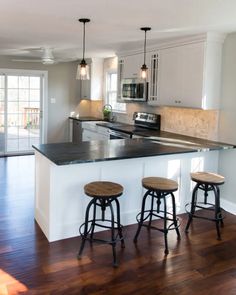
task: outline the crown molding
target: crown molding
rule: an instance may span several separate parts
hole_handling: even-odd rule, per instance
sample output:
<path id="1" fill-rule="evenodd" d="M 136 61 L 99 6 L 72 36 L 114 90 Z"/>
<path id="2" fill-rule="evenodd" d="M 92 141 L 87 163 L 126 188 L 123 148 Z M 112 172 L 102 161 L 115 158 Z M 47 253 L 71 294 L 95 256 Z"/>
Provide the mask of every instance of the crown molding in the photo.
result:
<path id="1" fill-rule="evenodd" d="M 226 37 L 225 33 L 212 32 L 208 32 L 206 33 L 176 38 L 161 40 L 157 40 L 156 44 L 151 46 L 147 46 L 146 51 L 149 52 L 155 51 L 163 49 L 189 44 L 203 42 L 214 42 L 223 44 Z M 117 57 L 118 56 L 125 56 L 138 54 L 143 53 L 143 48 L 140 47 L 135 49 L 129 50 L 125 50 L 116 52 Z"/>

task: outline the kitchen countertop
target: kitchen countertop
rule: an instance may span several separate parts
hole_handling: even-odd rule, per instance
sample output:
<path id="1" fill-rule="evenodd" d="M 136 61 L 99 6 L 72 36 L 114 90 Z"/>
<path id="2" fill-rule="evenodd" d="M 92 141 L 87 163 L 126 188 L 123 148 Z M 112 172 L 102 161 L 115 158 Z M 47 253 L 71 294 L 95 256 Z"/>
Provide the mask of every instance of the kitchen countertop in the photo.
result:
<path id="1" fill-rule="evenodd" d="M 84 163 L 123 159 L 145 157 L 167 155 L 173 154 L 184 153 L 197 152 L 197 149 L 183 147 L 173 146 L 169 146 L 160 144 L 147 139 L 143 139 L 122 139 L 103 141 L 95 141 L 81 142 L 80 144 L 66 143 L 44 144 L 37 146 L 33 144 L 33 147 L 51 161 L 57 165 L 63 165 Z"/>
<path id="2" fill-rule="evenodd" d="M 88 141 L 77 144 L 73 143 L 66 143 L 44 144 L 37 146 L 32 146 L 38 151 L 50 160 L 57 165 L 63 165 L 83 163 L 105 161 L 154 156 L 205 151 L 236 148 L 235 145 L 198 138 L 157 130 L 153 130 L 122 123 L 100 122 L 95 125 L 103 126 L 111 129 L 134 134 L 134 138 L 130 139 L 122 139 L 99 141 Z M 77 119 L 72 117 L 70 118 L 82 121 L 96 121 L 100 119 L 92 117 L 81 117 Z M 135 136 L 140 137 L 141 138 L 135 138 Z"/>
<path id="3" fill-rule="evenodd" d="M 149 129 L 133 125 L 116 122 L 115 123 L 109 122 L 103 122 L 95 124 L 104 127 L 117 131 L 121 131 L 136 136 L 144 137 L 148 137 L 148 139 L 156 141 L 164 145 L 181 146 L 198 149 L 199 151 L 202 150 L 227 149 L 232 148 L 236 148 L 236 145 L 215 141 L 199 138 L 168 132 L 166 131 Z"/>
<path id="4" fill-rule="evenodd" d="M 103 121 L 103 119 L 94 117 L 88 117 L 90 116 L 84 117 L 78 117 L 80 118 L 72 117 L 70 115 L 69 119 L 80 121 L 82 122 L 83 121 Z"/>

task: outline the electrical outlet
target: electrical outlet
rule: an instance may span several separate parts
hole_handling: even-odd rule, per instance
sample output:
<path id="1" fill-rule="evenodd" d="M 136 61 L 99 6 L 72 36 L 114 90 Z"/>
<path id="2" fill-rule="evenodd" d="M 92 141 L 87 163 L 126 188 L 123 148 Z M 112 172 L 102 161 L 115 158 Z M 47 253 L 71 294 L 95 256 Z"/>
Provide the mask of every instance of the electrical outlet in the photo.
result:
<path id="1" fill-rule="evenodd" d="M 50 100 L 52 104 L 55 104 L 56 102 L 56 98 L 51 98 Z"/>

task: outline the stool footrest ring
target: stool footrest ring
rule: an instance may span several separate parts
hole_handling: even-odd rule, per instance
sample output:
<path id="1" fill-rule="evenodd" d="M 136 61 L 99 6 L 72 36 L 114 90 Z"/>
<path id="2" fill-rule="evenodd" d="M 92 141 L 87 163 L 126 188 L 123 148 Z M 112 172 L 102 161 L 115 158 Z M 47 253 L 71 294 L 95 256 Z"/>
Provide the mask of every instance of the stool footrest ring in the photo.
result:
<path id="1" fill-rule="evenodd" d="M 193 217 L 194 218 L 198 218 L 213 221 L 220 221 L 224 219 L 225 218 L 225 214 L 223 214 L 224 211 L 221 207 L 217 218 L 213 218 L 202 216 L 198 214 L 197 215 L 195 211 L 193 215 L 188 207 L 191 207 L 192 203 L 190 202 L 185 205 L 185 209 L 186 213 Z M 202 209 L 202 210 L 206 210 L 214 212 L 215 210 L 215 205 L 211 203 L 198 202 L 195 204 L 195 208 Z"/>
<path id="2" fill-rule="evenodd" d="M 111 220 L 105 219 L 104 220 L 100 219 L 96 219 L 96 221 L 93 225 L 93 220 L 89 220 L 88 223 L 89 225 L 90 223 L 90 227 L 87 232 L 86 238 L 83 230 L 85 225 L 85 223 L 82 224 L 79 228 L 79 232 L 82 238 L 87 240 L 110 244 L 115 244 L 120 241 L 124 240 L 124 236 L 122 234 L 122 238 L 119 237 L 119 233 L 118 231 L 115 238 L 112 242 L 112 240 L 106 240 L 95 238 L 90 238 L 90 236 L 92 228 L 96 226 L 107 229 L 111 229 L 111 227 L 103 224 L 97 223 L 98 222 L 110 222 L 111 224 Z M 120 224 L 120 227 L 118 227 L 118 224 L 115 220 L 114 223 L 116 226 L 115 225 L 114 230 L 118 230 L 116 231 L 123 229 L 123 225 Z M 123 234 L 123 231 L 122 232 Z"/>
<path id="3" fill-rule="evenodd" d="M 176 227 L 174 223 L 175 221 L 173 218 L 173 214 L 169 212 L 166 212 L 167 216 L 166 220 L 171 222 L 170 226 L 169 224 L 166 231 L 172 230 L 176 230 L 175 229 L 180 227 L 180 219 L 176 217 L 177 225 Z M 146 210 L 145 209 L 144 214 L 148 213 L 146 217 L 143 220 L 144 223 L 150 216 L 158 217 L 157 218 L 163 219 L 165 218 L 161 215 L 154 213 L 156 212 L 151 212 L 151 210 Z M 154 229 L 160 231 L 164 233 L 165 231 L 163 228 L 158 228 L 158 227 L 143 223 L 142 226 L 146 227 L 150 229 Z M 136 219 L 139 224 L 141 223 L 140 216 L 141 216 L 141 212 L 137 214 Z M 164 213 L 164 211 L 160 210 L 159 213 Z"/>

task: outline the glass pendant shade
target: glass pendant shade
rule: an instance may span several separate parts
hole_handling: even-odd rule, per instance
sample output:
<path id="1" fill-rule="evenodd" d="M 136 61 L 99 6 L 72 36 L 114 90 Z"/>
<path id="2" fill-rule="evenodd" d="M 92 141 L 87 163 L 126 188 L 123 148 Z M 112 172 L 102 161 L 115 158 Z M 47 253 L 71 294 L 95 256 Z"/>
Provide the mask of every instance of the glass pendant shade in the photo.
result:
<path id="1" fill-rule="evenodd" d="M 151 28 L 149 27 L 143 27 L 139 29 L 145 32 L 144 47 L 144 62 L 142 66 L 141 67 L 140 75 L 142 80 L 147 80 L 148 76 L 148 67 L 146 65 L 146 32 L 151 30 Z"/>
<path id="2" fill-rule="evenodd" d="M 89 72 L 89 67 L 85 61 L 86 60 L 82 60 L 80 64 L 78 66 L 77 70 L 76 79 L 83 80 L 88 80 L 90 79 Z"/>
<path id="3" fill-rule="evenodd" d="M 140 74 L 141 78 L 141 79 L 146 80 L 148 77 L 148 66 L 147 68 L 146 64 L 143 64 L 141 68 Z"/>

